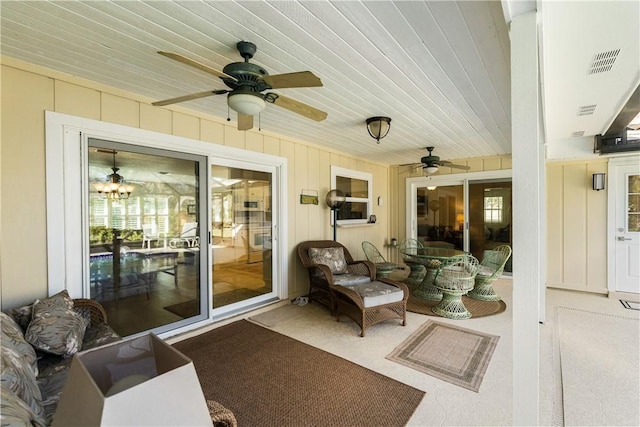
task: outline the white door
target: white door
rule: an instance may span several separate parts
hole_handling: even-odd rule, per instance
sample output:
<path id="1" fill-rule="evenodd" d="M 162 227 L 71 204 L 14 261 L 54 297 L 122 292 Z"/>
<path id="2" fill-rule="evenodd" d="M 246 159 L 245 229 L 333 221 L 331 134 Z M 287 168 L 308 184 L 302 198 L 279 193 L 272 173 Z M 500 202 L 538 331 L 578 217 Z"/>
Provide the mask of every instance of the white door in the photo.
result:
<path id="1" fill-rule="evenodd" d="M 618 292 L 640 293 L 640 161 L 636 158 L 631 164 L 623 165 L 615 165 L 610 169 L 612 180 L 610 187 L 610 191 L 615 194 L 614 199 L 609 201 L 614 203 L 614 229 L 609 238 L 613 238 L 615 275 L 614 276 L 615 284 L 614 289 Z"/>

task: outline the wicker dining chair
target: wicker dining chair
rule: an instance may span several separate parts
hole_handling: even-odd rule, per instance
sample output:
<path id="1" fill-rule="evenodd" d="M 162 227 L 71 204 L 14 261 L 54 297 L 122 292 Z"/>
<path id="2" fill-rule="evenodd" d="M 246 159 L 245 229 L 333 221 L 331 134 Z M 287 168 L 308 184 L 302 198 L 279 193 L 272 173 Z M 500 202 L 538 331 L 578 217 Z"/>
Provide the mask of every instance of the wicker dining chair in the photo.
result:
<path id="1" fill-rule="evenodd" d="M 404 263 L 410 268 L 410 272 L 408 276 L 403 282 L 412 285 L 417 285 L 422 282 L 426 273 L 426 267 L 421 263 L 415 261 L 411 256 L 406 254 L 407 250 L 416 249 L 424 247 L 423 243 L 417 239 L 409 238 L 400 242 L 398 249 L 402 257 Z"/>
<path id="2" fill-rule="evenodd" d="M 474 288 L 469 292 L 467 296 L 476 300 L 489 301 L 498 301 L 502 298 L 496 294 L 492 286 L 493 282 L 501 276 L 506 264 L 510 257 L 512 252 L 511 248 L 507 245 L 502 245 L 490 250 L 484 252 L 483 258 L 476 276 Z"/>
<path id="3" fill-rule="evenodd" d="M 371 243 L 367 241 L 362 241 L 362 248 L 366 257 L 369 261 L 373 262 L 376 268 L 376 278 L 388 278 L 394 270 L 400 268 L 397 264 L 389 262 L 386 260 L 376 247 L 376 246 Z"/>
<path id="4" fill-rule="evenodd" d="M 471 255 L 463 255 L 442 263 L 436 274 L 435 281 L 435 286 L 443 293 L 443 298 L 432 310 L 435 314 L 452 319 L 466 319 L 471 317 L 471 313 L 467 310 L 462 301 L 461 296 L 473 289 L 475 278 L 477 274 L 479 266 L 479 261 Z"/>

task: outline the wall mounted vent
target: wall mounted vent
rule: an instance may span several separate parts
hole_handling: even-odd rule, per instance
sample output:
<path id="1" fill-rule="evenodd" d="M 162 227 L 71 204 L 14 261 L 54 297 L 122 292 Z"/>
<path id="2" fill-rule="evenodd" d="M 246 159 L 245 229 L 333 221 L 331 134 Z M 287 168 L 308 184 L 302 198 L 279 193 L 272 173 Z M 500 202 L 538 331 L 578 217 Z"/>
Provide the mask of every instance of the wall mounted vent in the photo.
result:
<path id="1" fill-rule="evenodd" d="M 571 133 L 571 137 L 580 137 L 584 136 L 585 131 L 584 130 L 582 131 L 576 131 Z"/>
<path id="2" fill-rule="evenodd" d="M 580 106 L 578 109 L 577 116 L 593 115 L 591 114 L 593 114 L 595 110 L 597 105 L 593 104 L 591 105 Z"/>
<path id="3" fill-rule="evenodd" d="M 614 50 L 608 51 L 595 54 L 592 62 L 589 68 L 588 73 L 589 75 L 594 74 L 610 71 L 612 68 L 621 50 L 619 48 Z"/>

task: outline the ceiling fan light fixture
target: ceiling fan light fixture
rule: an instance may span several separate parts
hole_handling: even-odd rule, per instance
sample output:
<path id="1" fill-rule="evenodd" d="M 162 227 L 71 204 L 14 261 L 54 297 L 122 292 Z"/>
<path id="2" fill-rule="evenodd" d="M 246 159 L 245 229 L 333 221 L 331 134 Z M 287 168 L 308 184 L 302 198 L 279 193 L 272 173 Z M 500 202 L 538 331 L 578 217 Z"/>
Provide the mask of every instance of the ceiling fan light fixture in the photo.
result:
<path id="1" fill-rule="evenodd" d="M 384 138 L 388 134 L 390 127 L 391 118 L 387 117 L 379 116 L 367 118 L 366 122 L 368 131 L 371 137 L 375 139 L 378 144 L 380 143 L 380 139 Z"/>
<path id="2" fill-rule="evenodd" d="M 241 114 L 251 116 L 258 114 L 265 109 L 266 103 L 260 94 L 236 93 L 230 93 L 228 96 L 228 106 L 235 111 Z"/>
<path id="3" fill-rule="evenodd" d="M 423 170 L 428 174 L 433 174 L 437 173 L 439 169 L 437 166 L 433 165 L 429 166 L 427 166 L 423 167 Z"/>

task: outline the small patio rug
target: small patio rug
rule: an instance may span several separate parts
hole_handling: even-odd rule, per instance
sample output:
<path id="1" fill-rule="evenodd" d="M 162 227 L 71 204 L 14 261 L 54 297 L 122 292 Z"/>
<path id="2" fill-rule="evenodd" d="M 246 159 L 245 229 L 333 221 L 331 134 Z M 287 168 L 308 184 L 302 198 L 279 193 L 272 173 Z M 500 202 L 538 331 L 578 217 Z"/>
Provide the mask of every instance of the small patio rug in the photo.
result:
<path id="1" fill-rule="evenodd" d="M 484 301 L 476 300 L 462 295 L 463 304 L 472 315 L 471 319 L 499 314 L 506 310 L 506 305 L 503 300 L 497 301 Z M 418 298 L 411 294 L 407 302 L 407 310 L 413 312 L 433 316 L 439 316 L 432 312 L 431 308 L 437 305 L 440 301 L 423 300 L 425 299 Z"/>
<path id="2" fill-rule="evenodd" d="M 206 399 L 216 400 L 233 412 L 240 426 L 405 426 L 424 396 L 424 392 L 324 351 L 245 320 L 241 320 L 177 343 L 173 346 L 193 360 Z"/>
<path id="3" fill-rule="evenodd" d="M 391 353 L 386 358 L 432 376 L 478 393 L 482 381 L 500 336 L 491 335 L 451 325 L 428 320 Z"/>
<path id="4" fill-rule="evenodd" d="M 164 309 L 183 318 L 189 318 L 195 316 L 199 314 L 199 301 L 194 299 L 164 307 Z"/>

